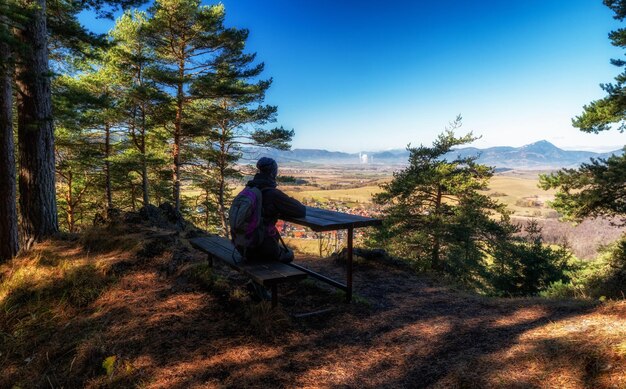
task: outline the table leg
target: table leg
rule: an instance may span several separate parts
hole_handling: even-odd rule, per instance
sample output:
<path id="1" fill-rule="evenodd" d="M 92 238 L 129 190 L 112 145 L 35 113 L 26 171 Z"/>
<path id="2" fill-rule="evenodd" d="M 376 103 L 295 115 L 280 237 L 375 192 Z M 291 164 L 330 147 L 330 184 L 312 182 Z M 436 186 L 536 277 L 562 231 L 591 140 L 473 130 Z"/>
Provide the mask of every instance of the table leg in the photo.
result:
<path id="1" fill-rule="evenodd" d="M 271 287 L 271 305 L 273 308 L 277 307 L 278 303 L 278 296 L 277 285 L 275 284 L 274 283 Z"/>
<path id="2" fill-rule="evenodd" d="M 353 263 L 353 238 L 354 228 L 349 226 L 348 231 L 347 264 L 347 283 L 346 298 L 348 303 L 351 302 L 352 294 L 352 285 L 353 279 L 352 281 Z"/>

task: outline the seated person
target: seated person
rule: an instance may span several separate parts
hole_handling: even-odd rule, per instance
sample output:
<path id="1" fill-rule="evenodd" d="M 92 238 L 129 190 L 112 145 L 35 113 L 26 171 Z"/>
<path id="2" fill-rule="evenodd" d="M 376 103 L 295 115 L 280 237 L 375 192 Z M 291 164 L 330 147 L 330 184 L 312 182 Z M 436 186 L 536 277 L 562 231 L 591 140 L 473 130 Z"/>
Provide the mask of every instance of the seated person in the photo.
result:
<path id="1" fill-rule="evenodd" d="M 287 263 L 291 262 L 294 258 L 293 251 L 284 246 L 279 244 L 280 236 L 275 224 L 280 216 L 303 217 L 307 214 L 305 206 L 295 199 L 288 196 L 283 192 L 277 188 L 276 178 L 278 173 L 278 165 L 274 159 L 266 157 L 262 157 L 258 161 L 256 165 L 258 172 L 251 181 L 247 182 L 247 186 L 256 187 L 262 191 L 262 221 L 266 226 L 267 235 L 259 246 L 248 249 L 246 253 L 247 259 L 252 261 L 257 260 L 277 260 Z"/>

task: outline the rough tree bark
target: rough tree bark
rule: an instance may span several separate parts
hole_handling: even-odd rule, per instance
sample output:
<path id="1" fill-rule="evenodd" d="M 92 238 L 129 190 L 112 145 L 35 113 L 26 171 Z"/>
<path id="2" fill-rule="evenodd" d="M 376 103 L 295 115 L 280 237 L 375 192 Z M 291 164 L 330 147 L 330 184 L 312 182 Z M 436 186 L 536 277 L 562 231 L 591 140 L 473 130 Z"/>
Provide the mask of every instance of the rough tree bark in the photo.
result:
<path id="1" fill-rule="evenodd" d="M 111 157 L 111 129 L 108 123 L 105 126 L 105 158 L 104 162 L 105 180 L 105 187 L 107 208 L 107 212 L 113 208 L 112 194 L 111 181 L 110 162 L 109 158 Z"/>
<path id="2" fill-rule="evenodd" d="M 143 102 L 142 107 L 141 115 L 142 119 L 140 134 L 139 144 L 139 148 L 141 156 L 141 171 L 142 179 L 143 201 L 143 207 L 147 206 L 150 202 L 149 197 L 149 192 L 148 173 L 147 169 L 146 146 L 146 127 L 147 123 L 146 116 L 146 112 L 147 106 Z"/>
<path id="3" fill-rule="evenodd" d="M 218 184 L 218 191 L 217 195 L 219 211 L 219 215 L 222 228 L 225 237 L 230 237 L 229 225 L 227 220 L 226 197 L 226 183 L 225 179 L 227 164 L 226 156 L 227 156 L 226 144 L 225 140 L 227 131 L 226 125 L 222 125 L 222 135 L 220 143 L 220 154 L 218 158 L 218 167 L 219 171 Z"/>
<path id="4" fill-rule="evenodd" d="M 12 119 L 12 76 L 10 62 L 10 50 L 7 44 L 0 43 L 0 165 L 3 171 L 0 175 L 0 263 L 12 258 L 17 252 L 19 248 L 18 237 L 16 203 L 16 177 Z"/>
<path id="5" fill-rule="evenodd" d="M 174 128 L 174 141 L 172 147 L 172 157 L 173 161 L 172 166 L 173 194 L 173 200 L 176 211 L 180 211 L 180 152 L 182 133 L 183 110 L 184 100 L 184 93 L 182 81 L 178 86 L 177 95 L 177 107 Z M 179 77 L 182 80 L 184 75 L 184 65 L 180 65 Z"/>
<path id="6" fill-rule="evenodd" d="M 20 56 L 16 68 L 16 76 L 18 113 L 19 179 L 20 198 L 19 203 L 21 216 L 20 227 L 22 234 L 23 248 L 29 249 L 33 242 L 38 241 L 53 234 L 58 231 L 57 207 L 55 192 L 55 175 L 54 132 L 52 118 L 50 79 L 48 61 L 46 11 L 46 0 L 25 0 L 26 7 L 33 10 L 29 21 L 25 22 L 23 28 L 16 31 L 16 36 L 25 49 L 20 51 Z"/>
<path id="7" fill-rule="evenodd" d="M 440 242 L 439 231 L 435 231 L 433 238 L 433 244 L 431 269 L 438 271 L 443 271 L 443 264 L 440 258 L 440 248 L 441 244 Z M 440 210 L 442 203 L 443 194 L 441 185 L 438 185 L 437 192 L 435 207 L 435 215 L 440 218 Z"/>

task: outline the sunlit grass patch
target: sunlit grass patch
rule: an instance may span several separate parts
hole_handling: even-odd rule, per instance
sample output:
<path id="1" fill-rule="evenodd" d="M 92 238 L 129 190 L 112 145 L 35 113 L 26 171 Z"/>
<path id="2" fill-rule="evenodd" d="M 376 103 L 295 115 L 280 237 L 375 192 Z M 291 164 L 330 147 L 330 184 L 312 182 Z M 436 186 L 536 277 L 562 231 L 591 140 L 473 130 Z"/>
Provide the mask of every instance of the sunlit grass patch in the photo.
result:
<path id="1" fill-rule="evenodd" d="M 295 250 L 298 254 L 319 256 L 320 249 L 319 248 L 320 244 L 318 239 L 306 239 L 285 237 L 284 239 L 287 245 Z"/>
<path id="2" fill-rule="evenodd" d="M 23 254 L 0 266 L 0 348 L 3 358 L 26 361 L 34 369 L 42 363 L 51 363 L 41 360 L 41 352 L 45 352 L 46 358 L 53 358 L 56 353 L 71 347 L 90 331 L 72 333 L 72 342 L 62 342 L 58 339 L 59 331 L 71 324 L 75 317 L 80 317 L 80 312 L 93 303 L 115 279 L 109 272 L 111 259 L 107 257 L 99 258 L 84 252 L 78 243 L 59 240 L 51 240 L 39 244 L 31 251 Z M 32 377 L 33 382 L 38 382 L 42 377 Z"/>
<path id="3" fill-rule="evenodd" d="M 72 256 L 65 259 L 61 252 L 52 258 L 47 251 L 35 251 L 29 257 L 17 257 L 9 264 L 3 266 L 4 276 L 0 282 L 0 306 L 9 311 L 23 305 L 41 304 L 47 301 L 52 304 L 65 302 L 79 307 L 86 306 L 96 298 L 111 279 L 107 274 L 106 265 L 91 261 L 86 258 L 78 258 Z"/>

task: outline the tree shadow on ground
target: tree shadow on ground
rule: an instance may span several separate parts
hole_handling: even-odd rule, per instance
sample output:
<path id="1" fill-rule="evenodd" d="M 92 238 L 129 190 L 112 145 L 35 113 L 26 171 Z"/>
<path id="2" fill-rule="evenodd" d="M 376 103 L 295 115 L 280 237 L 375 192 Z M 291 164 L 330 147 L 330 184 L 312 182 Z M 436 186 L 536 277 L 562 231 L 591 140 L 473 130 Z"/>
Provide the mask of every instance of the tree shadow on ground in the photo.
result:
<path id="1" fill-rule="evenodd" d="M 356 266 L 355 281 L 358 302 L 350 305 L 343 303 L 340 294 L 310 282 L 284 288 L 278 315 L 262 309 L 241 292 L 245 279 L 221 269 L 219 285 L 201 285 L 191 281 L 180 271 L 165 274 L 161 269 L 168 252 L 159 257 L 135 263 L 127 259 L 124 266 L 116 266 L 116 282 L 74 318 L 56 317 L 47 343 L 43 339 L 32 352 L 32 368 L 25 367 L 17 358 L 7 365 L 0 382 L 73 387 L 161 387 L 165 388 L 210 387 L 480 387 L 608 387 L 624 377 L 611 373 L 624 364 L 624 357 L 606 354 L 601 345 L 579 335 L 573 337 L 551 331 L 559 323 L 592 314 L 596 306 L 534 299 L 490 299 L 459 293 L 403 270 L 385 266 Z M 280 312 L 301 312 L 304 308 L 333 306 L 331 313 L 301 319 L 289 318 Z M 35 371 L 39 374 L 29 381 L 27 373 Z M 336 268 L 337 263 L 325 263 L 321 267 Z M 269 327 L 268 333 L 260 333 L 259 326 Z"/>
<path id="2" fill-rule="evenodd" d="M 328 293 L 327 298 L 339 305 L 337 311 L 320 319 L 294 321 L 281 335 L 269 340 L 244 330 L 235 333 L 225 347 L 216 346 L 203 358 L 193 351 L 186 353 L 187 357 L 169 361 L 167 369 L 172 372 L 166 382 L 169 387 L 188 387 L 199 383 L 231 387 L 252 386 L 431 387 L 541 386 L 542 376 L 566 369 L 576 372 L 583 364 L 603 366 L 607 363 L 603 355 L 591 345 L 578 351 L 562 348 L 569 355 L 579 355 L 574 359 L 567 357 L 560 362 L 553 359 L 560 357 L 545 346 L 561 340 L 548 338 L 540 342 L 529 342 L 530 350 L 513 351 L 524 335 L 556 321 L 587 314 L 595 308 L 591 305 L 559 304 L 530 299 L 501 301 L 461 295 L 440 287 L 429 286 L 417 277 L 404 277 L 403 281 L 395 283 L 393 295 L 388 295 L 385 302 L 374 301 L 367 306 L 346 306 L 337 302 L 336 294 Z M 509 371 L 516 370 L 517 358 L 544 358 L 544 366 L 535 367 L 537 374 L 519 374 L 513 382 Z M 584 386 L 601 386 L 599 369 L 585 369 L 570 379 Z M 214 346 L 224 343 L 218 330 L 215 338 L 204 340 Z M 372 297 L 380 292 L 374 287 L 367 292 Z M 295 299 L 286 309 L 299 309 Z M 507 359 L 499 359 L 498 354 L 514 353 Z M 362 273 L 359 281 L 364 282 L 368 274 Z M 381 282 L 377 284 L 385 290 L 389 286 Z"/>

